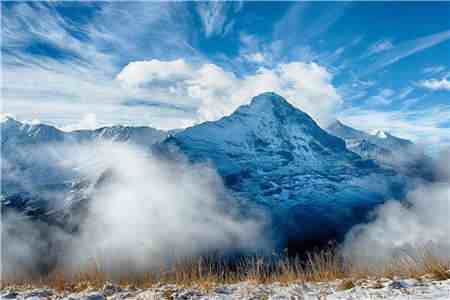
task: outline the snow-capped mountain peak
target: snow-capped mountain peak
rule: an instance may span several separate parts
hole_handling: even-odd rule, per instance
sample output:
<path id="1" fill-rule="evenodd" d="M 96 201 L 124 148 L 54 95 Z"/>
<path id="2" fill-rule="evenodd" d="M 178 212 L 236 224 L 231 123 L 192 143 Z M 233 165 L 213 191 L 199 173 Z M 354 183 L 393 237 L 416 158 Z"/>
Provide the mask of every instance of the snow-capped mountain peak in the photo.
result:
<path id="1" fill-rule="evenodd" d="M 299 236 L 315 239 L 321 234 L 329 234 L 337 228 L 342 229 L 355 222 L 356 215 L 350 216 L 338 206 L 354 207 L 356 212 L 364 206 L 370 207 L 391 193 L 388 182 L 397 176 L 394 172 L 382 169 L 372 161 L 364 160 L 358 155 L 346 148 L 344 140 L 326 132 L 306 113 L 296 108 L 279 95 L 272 93 L 264 93 L 253 98 L 248 105 L 241 106 L 233 114 L 213 122 L 206 122 L 186 129 L 170 137 L 163 142 L 158 150 L 162 153 L 174 153 L 173 157 L 178 158 L 180 152 L 192 162 L 207 162 L 214 166 L 223 179 L 227 187 L 240 199 L 246 199 L 255 204 L 270 208 L 272 213 L 283 217 L 276 222 L 288 235 Z M 302 220 L 302 224 L 317 224 L 322 222 L 335 225 L 323 230 L 316 227 L 296 227 L 298 220 Z M 376 184 L 388 187 L 381 191 Z"/>
<path id="2" fill-rule="evenodd" d="M 369 170 L 359 164 L 362 158 L 345 148 L 345 141 L 326 132 L 307 114 L 291 105 L 282 97 L 274 93 L 264 93 L 253 98 L 248 105 L 241 106 L 231 115 L 214 122 L 208 122 L 194 126 L 176 134 L 164 142 L 168 149 L 178 149 L 193 161 L 211 161 L 232 188 L 242 190 L 242 186 L 246 186 L 245 191 L 261 201 L 273 203 L 274 199 L 295 199 L 312 197 L 319 189 L 312 188 L 323 184 L 327 189 L 336 184 L 319 174 L 334 174 L 334 180 L 345 180 L 345 173 L 362 174 Z"/>
<path id="3" fill-rule="evenodd" d="M 235 113 L 247 113 L 255 115 L 267 114 L 271 115 L 275 118 L 282 118 L 289 117 L 290 113 L 294 113 L 297 117 L 301 115 L 303 117 L 303 121 L 311 123 L 315 123 L 315 121 L 308 115 L 299 109 L 296 108 L 285 99 L 279 95 L 273 92 L 266 92 L 256 96 L 252 98 L 249 105 L 245 105 L 241 106 L 237 109 Z"/>
<path id="4" fill-rule="evenodd" d="M 296 108 L 276 93 L 264 93 L 253 98 L 248 105 L 241 106 L 233 113 L 217 121 L 199 124 L 172 135 L 146 127 L 131 127 L 117 126 L 85 131 L 62 132 L 52 126 L 28 125 L 38 132 L 53 130 L 64 138 L 69 137 L 73 143 L 102 139 L 137 143 L 149 148 L 154 144 L 155 153 L 166 154 L 166 158 L 179 158 L 184 156 L 192 162 L 207 162 L 216 169 L 230 192 L 236 200 L 250 206 L 257 206 L 273 216 L 277 229 L 284 232 L 283 237 L 310 241 L 316 239 L 323 241 L 333 238 L 361 219 L 360 211 L 366 211 L 396 191 L 390 188 L 390 181 L 397 181 L 397 174 L 391 170 L 382 169 L 372 161 L 362 160 L 360 156 L 347 149 L 344 140 L 325 131 L 306 113 Z M 45 189 L 65 189 L 70 193 L 74 190 L 83 191 L 74 184 L 67 186 L 66 182 L 76 183 L 84 181 L 70 173 L 65 178 L 45 165 L 45 161 L 36 168 L 36 161 L 26 151 L 35 149 L 21 143 L 12 143 L 10 149 L 2 147 L 2 156 L 19 176 L 3 181 L 5 196 L 20 191 L 20 186 L 13 186 L 13 180 L 20 177 L 23 181 L 36 183 L 36 178 L 43 178 L 42 174 L 54 174 L 45 181 Z M 16 132 L 9 132 L 10 142 L 22 137 L 23 128 L 19 126 Z M 3 165 L 2 174 L 13 174 Z M 32 141 L 43 142 L 37 134 Z M 400 183 L 395 183 L 395 190 L 399 189 Z M 302 220 L 302 226 L 298 226 L 298 220 Z M 19 156 L 13 154 L 24 152 Z M 327 224 L 325 228 L 319 224 Z M 170 155 L 174 153 L 183 155 Z"/>
<path id="5" fill-rule="evenodd" d="M 241 106 L 241 108 L 245 108 L 248 107 L 252 110 L 255 111 L 259 111 L 261 112 L 271 110 L 275 107 L 281 107 L 283 106 L 287 108 L 291 108 L 292 106 L 289 102 L 279 95 L 273 92 L 266 92 L 261 94 L 260 94 L 252 98 L 250 104 L 247 106 Z"/>
<path id="6" fill-rule="evenodd" d="M 388 132 L 381 130 L 377 130 L 372 134 L 375 136 L 379 138 L 383 139 L 387 138 L 390 134 Z"/>
<path id="7" fill-rule="evenodd" d="M 305 165 L 319 164 L 323 161 L 335 155 L 354 155 L 345 148 L 344 141 L 329 134 L 319 127 L 315 121 L 307 114 L 291 105 L 282 97 L 274 93 L 264 93 L 253 98 L 249 105 L 243 105 L 230 115 L 214 122 L 207 122 L 194 126 L 174 135 L 174 139 L 179 144 L 191 148 L 195 148 L 195 152 L 205 152 L 229 153 L 258 156 L 262 153 L 285 153 L 288 157 L 297 156 L 303 161 Z M 225 164 L 220 166 L 226 167 L 234 164 Z M 279 159 L 283 162 L 287 157 Z"/>
<path id="8" fill-rule="evenodd" d="M 354 129 L 340 122 L 336 122 L 327 128 L 329 132 L 345 140 L 347 148 L 352 151 L 367 159 L 373 159 L 379 164 L 385 167 L 393 168 L 398 172 L 406 173 L 408 175 L 419 176 L 429 178 L 430 161 L 421 148 L 417 146 L 411 141 L 397 137 L 384 130 L 376 130 L 369 134 L 359 130 Z"/>

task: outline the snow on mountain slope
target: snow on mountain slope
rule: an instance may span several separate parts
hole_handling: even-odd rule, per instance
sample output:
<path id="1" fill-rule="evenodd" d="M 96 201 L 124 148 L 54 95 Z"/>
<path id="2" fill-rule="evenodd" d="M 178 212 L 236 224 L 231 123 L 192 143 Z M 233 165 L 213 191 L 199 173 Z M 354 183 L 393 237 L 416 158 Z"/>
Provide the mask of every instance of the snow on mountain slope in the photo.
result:
<path id="1" fill-rule="evenodd" d="M 1 127 L 2 147 L 2 151 L 7 150 L 14 150 L 10 147 L 22 146 L 20 145 L 30 144 L 54 142 L 59 142 L 64 140 L 64 132 L 59 130 L 54 127 L 44 124 L 32 125 L 19 122 L 10 117 L 6 117 L 4 121 L 0 123 Z"/>
<path id="2" fill-rule="evenodd" d="M 241 106 L 231 115 L 214 122 L 207 122 L 187 129 L 168 138 L 164 143 L 164 147 L 172 153 L 183 152 L 191 161 L 208 161 L 216 167 L 227 185 L 239 195 L 270 209 L 281 218 L 291 233 L 297 236 L 319 237 L 321 233 L 332 235 L 342 231 L 361 217 L 366 210 L 397 192 L 402 180 L 394 172 L 383 169 L 347 149 L 343 140 L 328 133 L 319 127 L 314 120 L 305 113 L 293 107 L 283 98 L 273 93 L 265 93 L 253 98 L 249 105 Z"/>
<path id="3" fill-rule="evenodd" d="M 167 132 L 149 127 L 136 127 L 119 125 L 108 127 L 104 127 L 93 130 L 79 130 L 66 132 L 49 125 L 41 124 L 33 125 L 19 122 L 7 116 L 4 121 L 0 123 L 1 127 L 2 141 L 2 146 L 8 148 L 22 145 L 51 143 L 60 142 L 83 142 L 99 140 L 105 140 L 123 142 L 128 142 L 136 144 L 149 146 L 155 143 L 160 142 L 168 136 Z"/>
<path id="4" fill-rule="evenodd" d="M 327 129 L 332 134 L 345 140 L 358 139 L 364 139 L 368 137 L 368 134 L 362 131 L 353 128 L 346 125 L 342 123 L 338 120 L 336 120 L 336 121 L 329 125 Z"/>
<path id="5" fill-rule="evenodd" d="M 359 143 L 364 142 L 365 144 L 363 148 L 367 150 L 367 142 L 377 147 L 371 147 L 376 152 L 380 152 L 386 155 L 386 151 L 392 152 L 395 151 L 406 151 L 415 146 L 411 141 L 393 136 L 385 131 L 378 130 L 373 134 L 369 134 L 359 130 L 350 127 L 338 121 L 334 121 L 326 130 L 330 133 L 345 140 L 350 150 L 359 150 Z M 360 153 L 357 151 L 354 151 L 364 157 L 364 154 L 370 155 L 370 153 Z"/>
<path id="6" fill-rule="evenodd" d="M 168 136 L 167 132 L 149 127 L 136 127 L 117 125 L 116 126 L 104 127 L 94 130 L 80 130 L 71 132 L 71 134 L 76 140 L 81 141 L 104 140 L 119 142 L 129 142 L 141 146 L 149 147 L 154 144 L 162 141 Z"/>
<path id="7" fill-rule="evenodd" d="M 180 153 L 195 162 L 208 162 L 215 167 L 227 186 L 241 202 L 269 213 L 273 219 L 274 228 L 284 237 L 314 243 L 337 237 L 345 233 L 348 228 L 364 219 L 368 211 L 388 198 L 402 195 L 404 184 L 404 178 L 391 169 L 382 168 L 372 161 L 363 159 L 357 154 L 347 149 L 344 140 L 321 129 L 311 117 L 291 105 L 283 98 L 273 93 L 265 93 L 253 98 L 250 104 L 239 107 L 234 113 L 217 121 L 203 123 L 170 135 L 163 141 L 167 134 L 150 128 L 117 126 L 103 128 L 92 131 L 63 132 L 53 127 L 44 125 L 26 125 L 11 119 L 2 123 L 2 158 L 6 163 L 2 164 L 2 195 L 16 196 L 19 191 L 28 200 L 27 190 L 40 191 L 38 195 L 51 197 L 62 194 L 61 198 L 74 202 L 86 198 L 85 193 L 96 184 L 79 177 L 79 170 L 66 168 L 62 175 L 53 164 L 64 163 L 58 144 L 76 145 L 86 141 L 109 140 L 134 143 L 155 149 L 159 153 L 177 158 Z"/>
<path id="8" fill-rule="evenodd" d="M 431 159 L 426 156 L 421 148 L 416 145 L 411 141 L 394 136 L 385 131 L 377 130 L 372 134 L 367 133 L 350 127 L 337 120 L 327 128 L 328 132 L 345 140 L 348 149 L 358 154 L 363 158 L 375 160 L 378 164 L 395 169 L 397 171 L 405 174 L 409 176 L 420 177 L 430 180 L 433 176 L 430 172 L 431 168 Z"/>

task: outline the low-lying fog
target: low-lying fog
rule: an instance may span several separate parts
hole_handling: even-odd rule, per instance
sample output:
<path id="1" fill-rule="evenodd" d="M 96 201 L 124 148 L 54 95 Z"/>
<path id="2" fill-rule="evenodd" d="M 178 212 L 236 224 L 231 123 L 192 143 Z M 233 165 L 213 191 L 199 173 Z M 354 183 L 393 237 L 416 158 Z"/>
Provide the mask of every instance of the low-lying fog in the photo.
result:
<path id="1" fill-rule="evenodd" d="M 39 148 L 37 152 L 48 151 L 52 154 L 31 156 L 45 158 L 53 171 L 73 174 L 97 185 L 85 189 L 89 196 L 85 212 L 80 218 L 80 226 L 74 233 L 40 221 L 26 219 L 19 214 L 10 212 L 2 215 L 2 274 L 4 278 L 32 274 L 37 271 L 55 267 L 65 272 L 80 271 L 94 264 L 109 272 L 146 271 L 154 267 L 158 267 L 176 257 L 189 257 L 213 252 L 228 253 L 235 251 L 271 253 L 273 245 L 268 229 L 270 221 L 267 216 L 258 211 L 247 211 L 244 218 L 239 212 L 239 201 L 227 192 L 220 178 L 208 164 L 191 164 L 181 158 L 175 162 L 164 161 L 154 157 L 146 150 L 122 143 L 105 142 L 80 145 L 61 145 L 51 149 Z M 377 264 L 418 246 L 431 247 L 434 253 L 450 259 L 450 199 L 449 152 L 445 152 L 436 164 L 440 178 L 439 182 L 421 184 L 409 194 L 405 202 L 392 200 L 375 210 L 372 222 L 354 227 L 347 235 L 341 247 L 343 255 L 351 261 L 363 264 Z M 2 174 L 19 180 L 22 174 Z M 56 197 L 55 201 L 67 201 Z"/>

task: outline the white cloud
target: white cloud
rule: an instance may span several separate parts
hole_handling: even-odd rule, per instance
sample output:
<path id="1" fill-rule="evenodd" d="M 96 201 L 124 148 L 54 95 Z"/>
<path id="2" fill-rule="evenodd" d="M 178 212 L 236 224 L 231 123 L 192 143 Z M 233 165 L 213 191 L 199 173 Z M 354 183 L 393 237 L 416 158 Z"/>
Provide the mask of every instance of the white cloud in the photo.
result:
<path id="1" fill-rule="evenodd" d="M 370 46 L 369 50 L 368 51 L 368 55 L 372 55 L 378 53 L 394 48 L 394 46 L 391 41 L 387 40 L 381 40 Z"/>
<path id="2" fill-rule="evenodd" d="M 435 91 L 441 90 L 444 91 L 450 91 L 450 82 L 447 78 L 443 78 L 441 79 L 433 79 L 423 80 L 419 82 L 419 86 L 420 86 L 427 89 Z"/>
<path id="3" fill-rule="evenodd" d="M 98 6 L 88 24 L 80 24 L 65 15 L 59 14 L 57 9 L 59 3 L 18 3 L 3 7 L 2 20 L 2 44 L 8 51 L 2 53 L 2 98 L 3 110 L 14 114 L 21 120 L 39 119 L 46 123 L 50 123 L 62 128 L 76 126 L 84 124 L 90 127 L 93 123 L 86 122 L 80 123 L 80 119 L 90 113 L 96 114 L 98 126 L 114 124 L 143 125 L 150 125 L 162 128 L 169 128 L 192 125 L 193 120 L 191 114 L 159 107 L 125 107 L 121 105 L 129 94 L 124 92 L 114 79 L 119 67 L 128 61 L 129 57 L 154 56 L 162 57 L 172 55 L 178 51 L 186 57 L 191 56 L 194 50 L 188 45 L 185 29 L 185 5 L 181 3 L 152 3 L 134 2 L 125 4 L 119 3 L 105 3 Z M 43 45 L 43 49 L 52 49 L 48 54 L 45 50 L 37 56 L 26 49 L 36 44 Z M 148 40 L 158 40 L 158 43 L 149 43 Z M 158 70 L 159 77 L 165 70 Z M 158 100 L 153 94 L 151 100 Z"/>
<path id="4" fill-rule="evenodd" d="M 239 55 L 235 59 L 237 65 L 244 66 L 249 63 L 258 66 L 273 66 L 277 63 L 285 60 L 281 58 L 282 53 L 285 49 L 285 46 L 281 40 L 273 40 L 269 42 L 258 37 L 254 35 L 243 32 L 241 32 L 239 36 L 240 45 L 239 50 Z M 305 61 L 302 59 L 295 59 L 300 60 Z"/>
<path id="5" fill-rule="evenodd" d="M 198 121 L 213 120 L 229 114 L 239 106 L 247 103 L 254 96 L 265 91 L 274 91 L 285 97 L 294 105 L 306 111 L 321 123 L 325 124 L 330 121 L 335 110 L 341 104 L 341 98 L 332 84 L 332 74 L 325 68 L 315 63 L 292 62 L 278 65 L 273 68 L 260 68 L 256 72 L 240 77 L 231 72 L 226 71 L 219 66 L 212 64 L 193 65 L 181 60 L 171 61 L 157 61 L 153 60 L 129 63 L 116 77 L 119 82 L 133 83 L 133 87 L 129 92 L 140 94 L 159 94 L 161 89 L 166 86 L 170 86 L 174 89 L 173 96 L 164 98 L 170 103 L 189 104 L 198 105 Z M 169 71 L 164 71 L 161 76 L 155 75 L 157 70 L 162 69 Z"/>
<path id="6" fill-rule="evenodd" d="M 95 113 L 86 113 L 78 123 L 73 124 L 62 127 L 61 129 L 65 131 L 70 131 L 84 129 L 91 129 L 89 130 L 95 129 L 99 127 L 99 125 L 97 121 L 97 117 Z"/>
<path id="7" fill-rule="evenodd" d="M 374 104 L 385 105 L 390 104 L 395 93 L 392 89 L 384 88 L 386 89 L 383 89 L 376 95 L 369 98 L 370 104 Z"/>
<path id="8" fill-rule="evenodd" d="M 400 100 L 402 100 L 409 96 L 414 90 L 414 88 L 412 87 L 406 87 L 402 89 L 399 93 L 397 97 Z"/>
<path id="9" fill-rule="evenodd" d="M 273 32 L 273 38 L 276 40 L 284 40 L 288 43 L 297 43 L 299 38 L 304 41 L 315 38 L 326 32 L 343 16 L 345 12 L 352 4 L 350 3 L 341 3 L 328 6 L 315 18 L 312 19 L 305 17 L 315 9 L 314 5 L 307 2 L 299 2 L 292 5 L 287 11 L 285 15 L 275 24 Z M 310 23 L 305 21 L 311 19 Z"/>
<path id="10" fill-rule="evenodd" d="M 433 66 L 427 67 L 422 70 L 423 73 L 428 74 L 435 74 L 443 72 L 446 68 L 445 66 L 441 65 L 436 65 L 438 66 Z"/>
<path id="11" fill-rule="evenodd" d="M 386 50 L 381 53 L 371 65 L 365 66 L 363 73 L 368 74 L 377 71 L 394 63 L 413 54 L 421 51 L 450 39 L 450 30 L 446 30 L 426 36 L 421 37 L 416 39 L 404 42 L 389 50 Z"/>
<path id="12" fill-rule="evenodd" d="M 240 216 L 238 202 L 226 190 L 219 175 L 208 164 L 190 164 L 182 160 L 175 162 L 160 160 L 146 149 L 123 143 L 99 142 L 76 145 L 71 143 L 48 146 L 34 147 L 26 152 L 38 166 L 43 166 L 48 172 L 60 177 L 56 182 L 63 182 L 69 172 L 71 178 L 83 178 L 84 182 L 98 182 L 99 178 L 104 179 L 101 186 L 96 186 L 94 193 L 86 193 L 92 201 L 87 201 L 83 211 L 83 221 L 74 235 L 62 231 L 60 227 L 38 222 L 29 223 L 23 218 L 8 214 L 2 215 L 2 236 L 8 243 L 2 244 L 2 277 L 17 276 L 38 268 L 44 262 L 51 261 L 54 268 L 73 275 L 90 268 L 93 259 L 109 275 L 136 274 L 164 266 L 168 263 L 219 251 L 225 253 L 239 251 L 260 251 L 271 248 L 271 243 L 260 234 L 266 224 L 267 216 L 255 210 L 247 209 L 244 218 Z M 70 199 L 62 199 L 63 193 L 54 193 L 54 201 L 49 200 L 49 207 L 62 208 Z M 26 181 L 27 175 L 14 172 L 14 176 Z M 58 241 L 59 247 L 48 247 L 48 241 Z M 33 184 L 27 188 L 34 192 Z M 42 232 L 46 238 L 42 240 Z"/>
<path id="13" fill-rule="evenodd" d="M 245 57 L 249 62 L 258 63 L 263 63 L 265 61 L 264 54 L 260 52 L 256 52 L 254 53 L 246 54 Z"/>
<path id="14" fill-rule="evenodd" d="M 424 250 L 444 260 L 448 260 L 450 256 L 450 228 L 448 218 L 450 207 L 450 178 L 440 178 L 441 182 L 432 184 L 423 184 L 407 194 L 404 201 L 390 200 L 376 209 L 373 214 L 374 220 L 369 223 L 362 224 L 354 227 L 347 235 L 342 249 L 349 262 L 358 267 L 369 268 L 373 270 L 378 270 L 378 266 L 386 267 L 390 263 L 394 263 L 399 254 L 405 254 L 412 258 L 417 257 L 419 262 L 423 254 L 420 250 Z M 449 153 L 442 160 L 443 168 L 447 168 L 448 173 Z"/>
<path id="15" fill-rule="evenodd" d="M 210 2 L 201 2 L 197 3 L 196 10 L 201 20 L 203 27 L 204 32 L 206 37 L 219 36 L 225 35 L 231 30 L 234 25 L 234 21 L 229 19 L 229 14 L 238 13 L 242 7 L 242 2 L 230 2 L 230 3 L 219 1 L 212 1 Z"/>
<path id="16" fill-rule="evenodd" d="M 386 106 L 393 103 L 394 102 L 398 102 L 402 100 L 404 100 L 414 91 L 413 87 L 408 86 L 403 88 L 398 91 L 388 88 L 384 88 L 379 90 L 378 93 L 368 98 L 366 102 L 369 106 Z M 406 102 L 401 102 L 404 103 Z"/>
<path id="17" fill-rule="evenodd" d="M 171 61 L 162 61 L 155 59 L 151 60 L 145 61 L 130 62 L 116 77 L 121 83 L 125 84 L 129 87 L 137 87 L 144 81 L 141 79 L 146 78 L 145 82 L 160 80 L 169 80 L 174 81 L 186 79 L 190 77 L 193 71 L 191 67 L 183 59 L 179 59 Z"/>

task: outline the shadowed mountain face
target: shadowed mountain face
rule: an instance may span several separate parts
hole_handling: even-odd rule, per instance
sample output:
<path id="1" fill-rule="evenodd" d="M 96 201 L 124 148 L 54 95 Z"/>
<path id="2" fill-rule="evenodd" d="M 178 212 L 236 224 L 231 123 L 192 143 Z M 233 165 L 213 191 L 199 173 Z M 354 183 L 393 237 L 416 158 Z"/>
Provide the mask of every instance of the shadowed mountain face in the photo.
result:
<path id="1" fill-rule="evenodd" d="M 308 115 L 292 106 L 283 98 L 273 93 L 264 93 L 252 99 L 250 104 L 239 108 L 232 114 L 215 122 L 207 122 L 187 129 L 167 139 L 164 143 L 165 150 L 174 153 L 181 152 L 193 161 L 207 161 L 214 165 L 222 176 L 227 186 L 241 197 L 269 209 L 274 217 L 274 224 L 288 239 L 314 242 L 340 236 L 351 225 L 362 220 L 367 210 L 387 198 L 396 195 L 401 191 L 402 179 L 393 172 L 381 168 L 371 161 L 364 160 L 359 156 L 345 147 L 345 142 L 321 129 Z"/>

